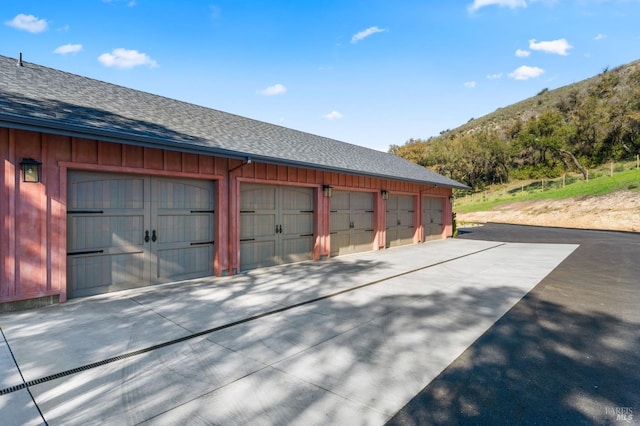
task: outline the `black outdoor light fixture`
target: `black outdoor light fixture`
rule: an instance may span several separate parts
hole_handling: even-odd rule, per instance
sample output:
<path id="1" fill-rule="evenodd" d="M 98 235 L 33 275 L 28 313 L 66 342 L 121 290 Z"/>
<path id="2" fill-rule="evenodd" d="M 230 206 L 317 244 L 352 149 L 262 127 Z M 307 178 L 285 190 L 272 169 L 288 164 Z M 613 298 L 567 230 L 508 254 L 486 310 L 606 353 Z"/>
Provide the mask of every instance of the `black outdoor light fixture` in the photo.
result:
<path id="1" fill-rule="evenodd" d="M 388 200 L 389 198 L 389 192 L 386 190 L 381 190 L 381 195 L 383 200 Z"/>
<path id="2" fill-rule="evenodd" d="M 22 172 L 23 182 L 37 183 L 40 182 L 40 167 L 42 163 L 37 161 L 32 158 L 24 158 L 20 163 L 22 168 Z"/>
<path id="3" fill-rule="evenodd" d="M 332 195 L 332 187 L 329 185 L 325 185 L 327 184 L 323 185 L 323 193 L 325 197 L 331 197 Z"/>

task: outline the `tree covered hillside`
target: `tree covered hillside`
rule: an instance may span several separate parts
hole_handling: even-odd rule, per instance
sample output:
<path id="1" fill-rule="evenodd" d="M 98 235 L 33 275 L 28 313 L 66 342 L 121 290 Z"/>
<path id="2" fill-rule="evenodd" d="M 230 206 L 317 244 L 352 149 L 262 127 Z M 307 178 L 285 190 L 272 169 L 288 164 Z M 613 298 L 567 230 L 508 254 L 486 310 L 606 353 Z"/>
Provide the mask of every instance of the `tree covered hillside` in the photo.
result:
<path id="1" fill-rule="evenodd" d="M 533 97 L 469 122 L 455 129 L 444 131 L 438 136 L 427 140 L 411 139 L 402 146 L 392 145 L 388 152 L 397 155 L 476 188 L 513 179 L 556 177 L 567 171 L 586 173 L 586 169 L 610 161 L 634 159 L 640 152 L 640 60 L 611 70 L 607 69 L 595 77 L 553 90 L 545 89 Z"/>

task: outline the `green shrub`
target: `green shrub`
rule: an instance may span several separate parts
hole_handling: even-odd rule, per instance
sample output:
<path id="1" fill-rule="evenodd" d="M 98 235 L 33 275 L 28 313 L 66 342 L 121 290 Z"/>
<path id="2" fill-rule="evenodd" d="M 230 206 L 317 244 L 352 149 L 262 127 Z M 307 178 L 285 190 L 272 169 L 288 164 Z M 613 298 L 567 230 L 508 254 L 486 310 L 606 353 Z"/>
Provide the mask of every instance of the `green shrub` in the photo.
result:
<path id="1" fill-rule="evenodd" d="M 457 237 L 458 233 L 456 218 L 456 213 L 454 212 L 452 212 L 452 235 L 454 238 Z"/>

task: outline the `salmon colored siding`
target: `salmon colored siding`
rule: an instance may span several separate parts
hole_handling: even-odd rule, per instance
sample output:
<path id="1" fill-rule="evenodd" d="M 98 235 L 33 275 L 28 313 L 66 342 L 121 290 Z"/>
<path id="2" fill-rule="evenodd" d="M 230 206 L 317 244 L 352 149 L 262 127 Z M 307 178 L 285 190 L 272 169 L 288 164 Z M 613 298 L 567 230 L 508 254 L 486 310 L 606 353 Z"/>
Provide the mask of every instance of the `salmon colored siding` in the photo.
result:
<path id="1" fill-rule="evenodd" d="M 46 296 L 59 296 L 60 301 L 66 301 L 67 240 L 67 171 L 80 170 L 204 179 L 214 181 L 216 194 L 215 207 L 216 215 L 213 269 L 215 275 L 233 274 L 239 270 L 239 207 L 240 183 L 245 182 L 309 187 L 314 189 L 314 233 L 313 260 L 328 257 L 330 252 L 330 199 L 323 195 L 323 184 L 331 185 L 335 191 L 364 191 L 374 193 L 374 220 L 375 234 L 371 250 L 385 248 L 385 202 L 381 196 L 381 190 L 413 196 L 415 205 L 414 218 L 415 227 L 414 242 L 423 241 L 422 216 L 422 200 L 425 195 L 445 198 L 443 213 L 444 225 L 443 238 L 451 236 L 451 205 L 449 201 L 450 189 L 408 182 L 255 162 L 250 163 L 217 157 L 41 133 L 23 130 L 0 128 L 0 213 L 2 232 L 0 243 L 0 303 L 31 299 Z M 33 158 L 41 162 L 41 183 L 22 183 L 20 164 L 23 158 Z"/>

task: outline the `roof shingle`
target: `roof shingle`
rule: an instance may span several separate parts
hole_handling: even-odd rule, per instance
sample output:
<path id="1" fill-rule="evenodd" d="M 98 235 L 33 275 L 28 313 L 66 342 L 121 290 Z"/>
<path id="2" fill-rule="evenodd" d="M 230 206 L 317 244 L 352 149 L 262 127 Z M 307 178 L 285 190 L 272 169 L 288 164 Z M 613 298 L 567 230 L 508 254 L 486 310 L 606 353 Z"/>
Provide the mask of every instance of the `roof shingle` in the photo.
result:
<path id="1" fill-rule="evenodd" d="M 19 67 L 14 59 L 0 56 L 0 125 L 18 126 L 65 134 L 76 134 L 95 138 L 236 158 L 247 158 L 275 164 L 282 164 L 457 188 L 467 188 L 460 183 L 396 156 L 351 144 L 151 94 L 25 62 Z"/>

